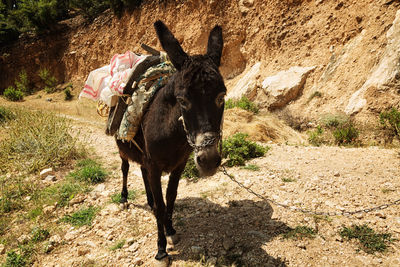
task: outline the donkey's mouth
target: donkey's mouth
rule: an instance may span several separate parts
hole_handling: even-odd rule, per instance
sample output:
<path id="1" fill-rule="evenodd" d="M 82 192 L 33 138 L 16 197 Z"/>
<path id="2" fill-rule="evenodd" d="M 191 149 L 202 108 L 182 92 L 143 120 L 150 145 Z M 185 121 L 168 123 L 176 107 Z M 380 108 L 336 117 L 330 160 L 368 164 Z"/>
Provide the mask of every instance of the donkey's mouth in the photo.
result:
<path id="1" fill-rule="evenodd" d="M 221 163 L 221 157 L 216 148 L 216 146 L 211 146 L 203 149 L 195 153 L 195 163 L 201 177 L 205 177 L 214 175 L 217 171 L 217 170 Z"/>

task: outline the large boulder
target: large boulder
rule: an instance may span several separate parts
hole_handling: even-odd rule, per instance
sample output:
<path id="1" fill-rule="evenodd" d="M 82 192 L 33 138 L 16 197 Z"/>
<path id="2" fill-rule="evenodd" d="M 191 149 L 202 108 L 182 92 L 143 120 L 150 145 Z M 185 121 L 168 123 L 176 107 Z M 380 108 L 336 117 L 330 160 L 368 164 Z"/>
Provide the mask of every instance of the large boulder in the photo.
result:
<path id="1" fill-rule="evenodd" d="M 361 87 L 361 88 L 354 93 L 350 98 L 345 110 L 348 115 L 351 115 L 360 111 L 366 106 L 367 102 L 365 95 L 369 88 L 374 88 L 378 89 L 387 84 L 391 83 L 393 80 L 398 79 L 400 72 L 400 67 L 399 63 L 400 57 L 400 10 L 397 11 L 395 19 L 392 26 L 387 32 L 386 36 L 387 40 L 387 45 L 383 55 L 378 65 L 372 70 L 372 74 L 370 76 Z"/>
<path id="2" fill-rule="evenodd" d="M 261 62 L 257 62 L 250 70 L 243 75 L 243 76 L 228 93 L 227 95 L 227 99 L 239 99 L 243 96 L 245 96 L 251 99 L 255 97 L 255 95 L 257 92 L 257 77 L 259 73 L 261 65 Z"/>
<path id="3" fill-rule="evenodd" d="M 304 67 L 294 66 L 287 70 L 278 72 L 276 75 L 268 77 L 262 82 L 262 90 L 265 95 L 263 96 L 258 95 L 257 102 L 260 102 L 263 107 L 267 107 L 271 110 L 283 107 L 288 103 L 293 100 L 297 98 L 304 86 L 306 80 L 310 72 L 315 69 L 315 66 L 311 67 Z"/>

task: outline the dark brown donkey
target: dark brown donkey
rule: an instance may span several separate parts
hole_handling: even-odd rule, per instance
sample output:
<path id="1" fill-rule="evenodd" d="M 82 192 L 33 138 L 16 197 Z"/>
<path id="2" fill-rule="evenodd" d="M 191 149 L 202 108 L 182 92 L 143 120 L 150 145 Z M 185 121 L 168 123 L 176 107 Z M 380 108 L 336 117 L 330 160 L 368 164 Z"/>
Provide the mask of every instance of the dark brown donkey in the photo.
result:
<path id="1" fill-rule="evenodd" d="M 206 55 L 198 55 L 190 56 L 185 53 L 176 39 L 163 22 L 157 21 L 154 25 L 161 44 L 177 71 L 170 79 L 167 85 L 158 91 L 143 118 L 141 128 L 134 139 L 144 152 L 142 154 L 133 143 L 116 140 L 122 161 L 123 185 L 121 202 L 126 202 L 128 194 L 127 187 L 127 176 L 129 168 L 129 159 L 140 164 L 146 191 L 148 204 L 153 210 L 157 221 L 158 235 L 158 251 L 155 258 L 161 260 L 168 256 L 166 251 L 167 239 L 177 242 L 176 232 L 172 224 L 172 216 L 179 180 L 190 154 L 194 149 L 196 166 L 203 176 L 214 175 L 221 162 L 221 157 L 218 150 L 218 145 L 221 140 L 221 127 L 226 89 L 223 79 L 218 69 L 223 47 L 222 30 L 220 26 L 214 27 L 209 36 L 207 51 Z M 170 173 L 166 197 L 167 205 L 164 203 L 161 184 L 161 176 L 162 172 Z"/>

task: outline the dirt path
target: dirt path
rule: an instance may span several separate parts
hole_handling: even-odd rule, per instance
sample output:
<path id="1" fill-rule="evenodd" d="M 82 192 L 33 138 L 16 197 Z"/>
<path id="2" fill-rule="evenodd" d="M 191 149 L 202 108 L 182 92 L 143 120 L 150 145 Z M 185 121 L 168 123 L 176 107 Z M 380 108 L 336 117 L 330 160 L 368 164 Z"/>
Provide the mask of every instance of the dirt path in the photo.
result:
<path id="1" fill-rule="evenodd" d="M 172 266 L 211 266 L 217 262 L 229 264 L 236 261 L 238 266 L 393 266 L 400 266 L 400 242 L 393 242 L 386 253 L 369 254 L 358 250 L 358 242 L 343 240 L 338 233 L 343 225 L 366 224 L 378 232 L 391 232 L 396 239 L 400 239 L 400 205 L 394 206 L 384 210 L 350 217 L 337 216 L 318 218 L 277 207 L 250 194 L 237 186 L 220 172 L 212 177 L 193 182 L 181 179 L 174 217 L 176 228 L 181 237 L 180 243 L 169 252 L 173 260 Z M 400 151 L 372 147 L 362 148 L 319 147 L 271 145 L 271 149 L 266 156 L 249 162 L 260 167 L 260 171 L 252 171 L 234 167 L 227 169 L 240 181 L 265 196 L 285 204 L 324 211 L 352 210 L 384 204 L 399 198 L 400 186 Z M 121 210 L 119 206 L 110 202 L 110 196 L 121 189 L 120 161 L 113 138 L 106 136 L 100 122 L 95 122 L 78 119 L 75 125 L 83 132 L 88 133 L 89 141 L 94 148 L 94 152 L 111 172 L 109 179 L 84 196 L 84 201 L 71 206 L 71 211 L 92 204 L 102 208 L 91 227 L 73 228 L 65 225 L 65 235 L 60 237 L 64 241 L 50 253 L 40 257 L 37 266 L 136 266 L 151 266 L 156 249 L 156 222 L 146 203 L 139 168 L 132 164 L 129 174 L 129 189 L 138 192 L 138 198 L 131 203 L 129 210 Z M 318 231 L 316 237 L 299 240 L 284 239 L 281 234 L 289 227 L 294 228 L 301 225 L 312 227 Z M 122 240 L 126 240 L 121 249 L 109 249 Z M 164 187 L 168 177 L 163 177 Z"/>

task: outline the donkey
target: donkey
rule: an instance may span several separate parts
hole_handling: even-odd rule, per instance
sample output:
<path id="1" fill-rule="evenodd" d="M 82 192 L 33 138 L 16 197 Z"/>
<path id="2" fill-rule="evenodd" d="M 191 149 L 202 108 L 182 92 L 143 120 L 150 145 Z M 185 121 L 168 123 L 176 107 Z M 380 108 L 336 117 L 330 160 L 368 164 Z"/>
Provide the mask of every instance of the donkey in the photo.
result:
<path id="1" fill-rule="evenodd" d="M 130 142 L 124 142 L 116 140 L 122 162 L 123 185 L 121 195 L 121 202 L 127 202 L 128 193 L 127 188 L 127 178 L 129 167 L 129 160 L 139 163 L 146 191 L 147 201 L 153 211 L 157 221 L 158 237 L 158 251 L 154 259 L 160 260 L 168 259 L 166 249 L 168 236 L 168 243 L 176 244 L 178 240 L 172 221 L 172 216 L 180 177 L 190 154 L 194 149 L 196 166 L 202 176 L 209 176 L 215 174 L 221 162 L 221 157 L 218 146 L 221 141 L 221 126 L 224 108 L 224 97 L 227 91 L 219 69 L 223 46 L 222 30 L 221 26 L 215 26 L 209 36 L 207 54 L 190 56 L 185 53 L 177 40 L 163 22 L 157 21 L 154 25 L 158 38 L 177 71 L 169 80 L 167 84 L 156 93 L 142 120 L 140 129 L 134 139 L 142 151 Z M 166 196 L 166 206 L 163 199 L 161 183 L 161 175 L 163 171 L 170 173 Z"/>

